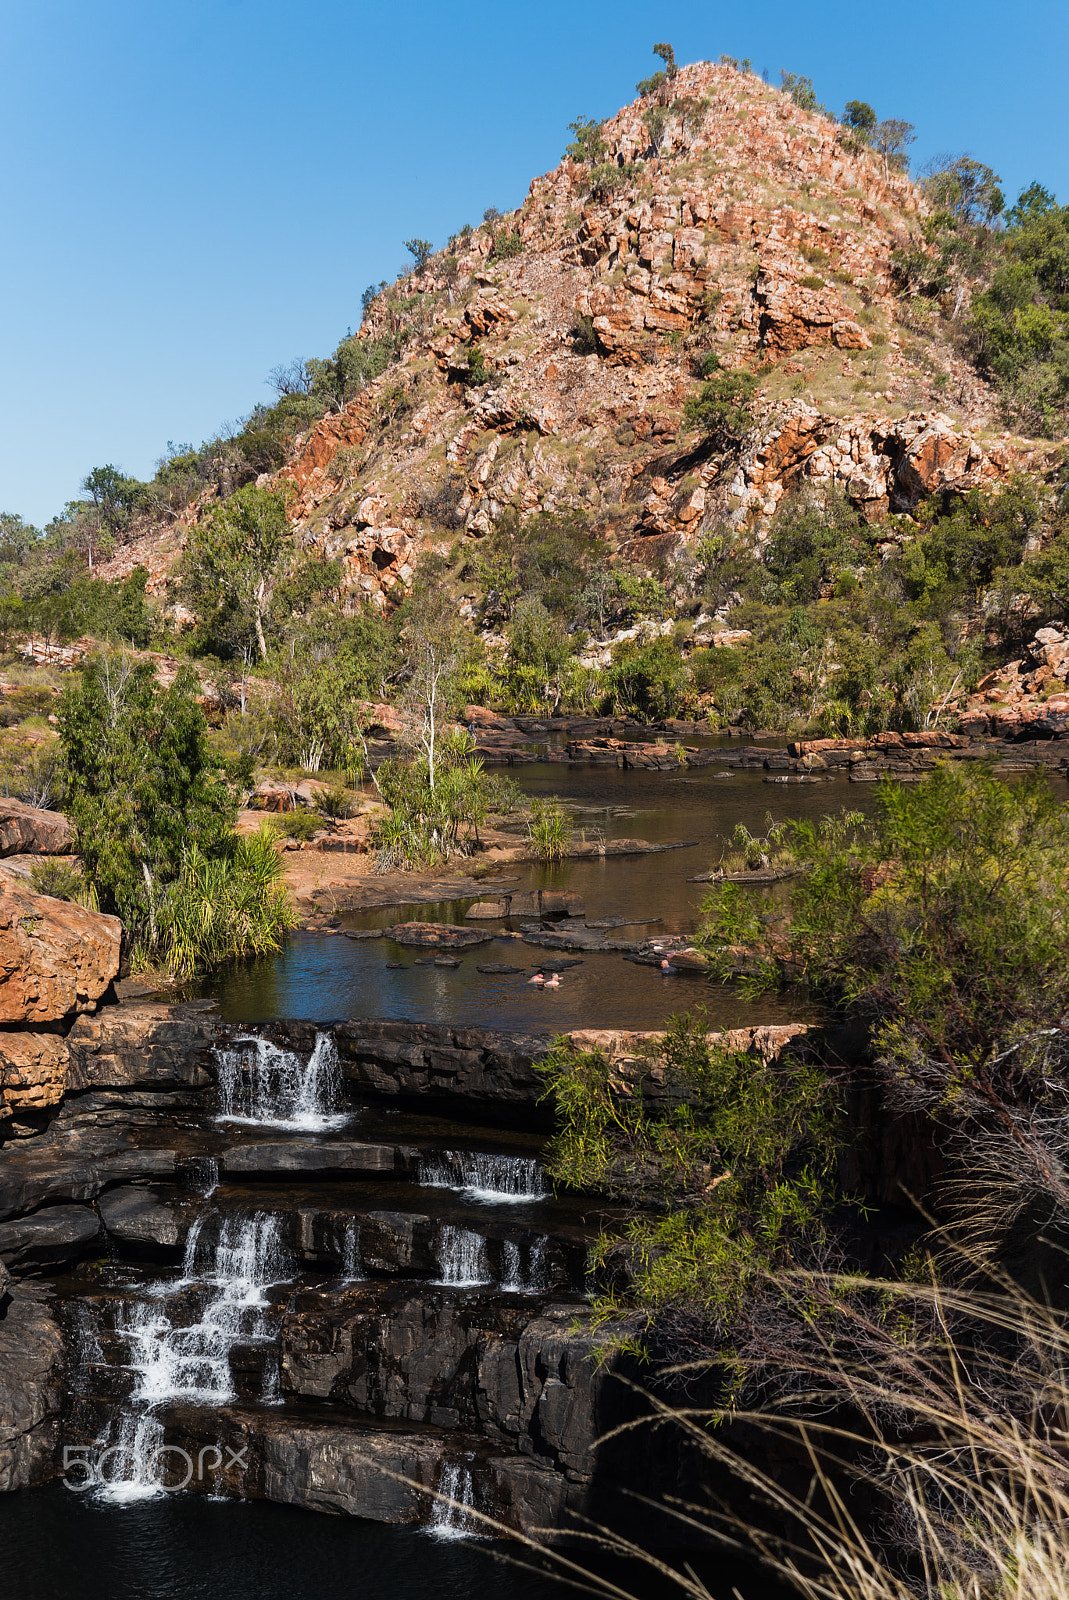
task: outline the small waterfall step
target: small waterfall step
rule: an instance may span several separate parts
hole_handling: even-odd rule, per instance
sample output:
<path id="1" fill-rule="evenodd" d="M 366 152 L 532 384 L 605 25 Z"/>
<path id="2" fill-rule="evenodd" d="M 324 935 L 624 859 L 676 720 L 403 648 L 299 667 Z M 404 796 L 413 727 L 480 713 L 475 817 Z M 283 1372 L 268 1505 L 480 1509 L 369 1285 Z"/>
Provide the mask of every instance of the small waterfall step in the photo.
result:
<path id="1" fill-rule="evenodd" d="M 320 1133 L 343 1127 L 351 1118 L 341 1107 L 341 1073 L 337 1050 L 332 1033 L 318 1031 L 310 1054 L 304 1061 L 298 1053 L 257 1035 L 240 1036 L 225 1047 L 217 1046 L 218 1122 L 307 1133 Z"/>
<path id="2" fill-rule="evenodd" d="M 447 1149 L 421 1156 L 417 1173 L 419 1183 L 424 1186 L 459 1190 L 469 1199 L 485 1203 L 531 1203 L 546 1198 L 549 1193 L 541 1164 L 536 1159 L 500 1153 Z"/>

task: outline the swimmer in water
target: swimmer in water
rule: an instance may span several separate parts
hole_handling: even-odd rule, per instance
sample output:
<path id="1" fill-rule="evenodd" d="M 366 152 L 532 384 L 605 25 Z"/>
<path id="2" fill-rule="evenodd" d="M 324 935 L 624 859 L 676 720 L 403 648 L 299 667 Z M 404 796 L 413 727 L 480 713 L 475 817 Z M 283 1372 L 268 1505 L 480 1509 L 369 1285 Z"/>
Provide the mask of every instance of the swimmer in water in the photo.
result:
<path id="1" fill-rule="evenodd" d="M 679 970 L 670 963 L 666 956 L 661 962 L 661 971 L 666 975 L 674 974 Z"/>
<path id="2" fill-rule="evenodd" d="M 549 979 L 545 983 L 545 987 L 556 989 L 560 987 L 560 975 L 554 972 Z"/>
<path id="3" fill-rule="evenodd" d="M 528 982 L 529 984 L 544 987 L 545 983 L 544 975 L 541 971 L 537 971 Z"/>

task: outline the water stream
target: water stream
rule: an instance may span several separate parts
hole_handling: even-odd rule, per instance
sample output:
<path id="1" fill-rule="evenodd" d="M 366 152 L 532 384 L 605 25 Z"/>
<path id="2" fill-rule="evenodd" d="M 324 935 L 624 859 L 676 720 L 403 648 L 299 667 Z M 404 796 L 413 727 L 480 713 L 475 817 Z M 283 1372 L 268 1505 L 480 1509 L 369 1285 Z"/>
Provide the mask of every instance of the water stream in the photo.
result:
<path id="1" fill-rule="evenodd" d="M 216 1049 L 219 1112 L 219 1123 L 273 1128 L 294 1132 L 317 1133 L 339 1129 L 350 1119 L 339 1109 L 341 1090 L 337 1049 L 331 1032 L 319 1031 L 308 1059 L 303 1061 L 298 1053 L 253 1034 L 236 1039 L 229 1047 Z"/>
<path id="2" fill-rule="evenodd" d="M 470 1539 L 479 1535 L 481 1525 L 471 1513 L 475 1508 L 474 1484 L 470 1467 L 457 1463 L 443 1463 L 440 1471 L 438 1493 L 427 1529 L 429 1535 L 440 1540 Z"/>
<path id="3" fill-rule="evenodd" d="M 548 1193 L 541 1164 L 537 1160 L 498 1153 L 445 1150 L 420 1159 L 417 1180 L 424 1186 L 459 1190 L 467 1199 L 482 1203 L 527 1203 L 544 1198 Z"/>

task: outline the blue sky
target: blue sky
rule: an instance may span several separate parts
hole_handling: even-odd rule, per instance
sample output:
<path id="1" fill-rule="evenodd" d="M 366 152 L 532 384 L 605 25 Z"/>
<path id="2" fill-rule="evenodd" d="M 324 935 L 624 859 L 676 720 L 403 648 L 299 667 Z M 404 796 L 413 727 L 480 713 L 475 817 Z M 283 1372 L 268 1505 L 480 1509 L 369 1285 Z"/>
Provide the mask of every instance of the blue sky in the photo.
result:
<path id="1" fill-rule="evenodd" d="M 777 83 L 780 67 L 808 75 L 831 110 L 856 97 L 917 125 L 916 158 L 965 149 L 997 168 L 1010 195 L 1035 177 L 1069 200 L 1064 74 L 1069 52 L 1069 10 L 1062 0 L 1028 0 L 1014 8 L 987 0 L 900 0 L 893 8 L 767 0 L 761 8 L 710 4 L 560 3 L 521 7 L 469 1 L 377 7 L 340 0 L 309 6 L 263 0 L 0 0 L 3 249 L 0 258 L 0 508 L 41 524 L 75 494 L 86 471 L 109 460 L 138 476 L 150 476 L 168 441 L 198 443 L 269 395 L 263 379 L 276 363 L 329 351 L 360 315 L 360 291 L 404 265 L 403 239 L 417 233 L 439 244 L 463 222 L 520 203 L 531 178 L 559 160 L 574 115 L 607 115 L 633 97 L 635 80 L 659 66 L 649 52 L 655 39 L 670 39 L 680 61 L 747 55 Z"/>

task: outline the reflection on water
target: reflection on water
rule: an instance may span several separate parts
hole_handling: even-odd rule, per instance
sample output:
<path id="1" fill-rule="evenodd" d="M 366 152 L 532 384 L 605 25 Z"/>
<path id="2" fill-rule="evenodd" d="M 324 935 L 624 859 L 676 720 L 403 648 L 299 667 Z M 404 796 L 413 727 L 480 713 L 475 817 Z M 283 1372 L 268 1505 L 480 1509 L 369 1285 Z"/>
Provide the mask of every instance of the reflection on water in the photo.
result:
<path id="1" fill-rule="evenodd" d="M 254 1023 L 287 1017 L 325 1023 L 359 1016 L 554 1031 L 578 1027 L 657 1028 L 670 1013 L 704 1003 L 714 1027 L 789 1020 L 798 1014 L 772 996 L 750 1006 L 734 992 L 684 973 L 674 977 L 625 961 L 618 952 L 583 955 L 581 964 L 564 972 L 559 991 L 539 991 L 526 984 L 543 952 L 516 939 L 501 937 L 461 953 L 457 970 L 417 964 L 427 952 L 399 948 L 386 939 L 354 941 L 334 934 L 296 934 L 280 956 L 227 972 L 205 983 L 202 991 L 218 998 L 227 1021 Z M 566 888 L 584 895 L 588 919 L 610 916 L 660 919 L 654 926 L 617 929 L 620 937 L 639 939 L 651 933 L 687 933 L 694 928 L 706 886 L 686 881 L 718 863 L 738 821 L 755 833 L 765 832 L 766 817 L 817 817 L 843 808 L 871 809 L 875 792 L 842 779 L 809 787 L 765 784 L 760 772 L 717 777 L 707 768 L 680 775 L 541 764 L 517 769 L 514 775 L 527 793 L 560 795 L 589 837 L 696 841 L 691 848 L 656 855 L 568 861 L 552 868 L 528 863 L 502 869 L 501 879 L 518 890 L 542 887 Z M 346 927 L 385 927 L 407 919 L 462 922 L 468 901 L 383 909 L 344 918 Z M 481 964 L 508 964 L 522 969 L 518 975 L 478 974 Z M 565 952 L 545 952 L 547 959 L 570 959 Z"/>

